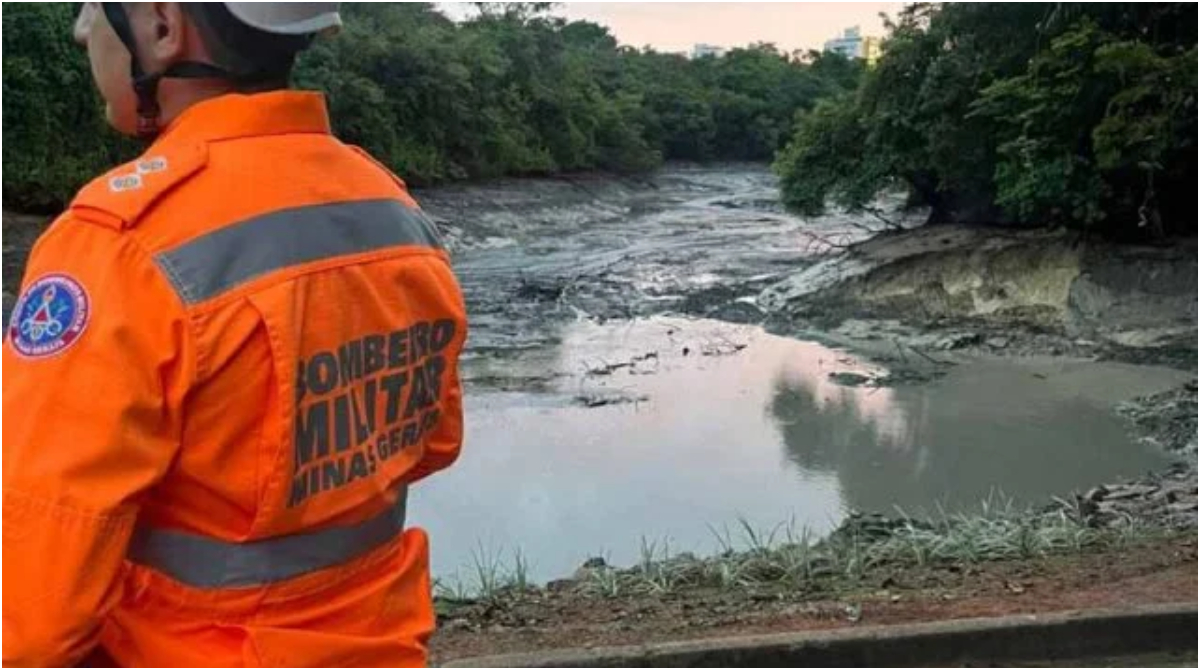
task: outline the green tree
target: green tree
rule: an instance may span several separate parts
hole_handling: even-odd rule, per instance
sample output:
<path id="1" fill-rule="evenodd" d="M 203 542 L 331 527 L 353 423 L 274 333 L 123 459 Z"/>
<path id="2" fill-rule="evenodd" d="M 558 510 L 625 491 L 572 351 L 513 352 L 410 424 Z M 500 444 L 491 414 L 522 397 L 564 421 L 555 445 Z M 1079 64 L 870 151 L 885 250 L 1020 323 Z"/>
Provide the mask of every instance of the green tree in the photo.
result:
<path id="1" fill-rule="evenodd" d="M 768 160 L 787 140 L 796 111 L 809 109 L 823 96 L 842 93 L 855 87 L 860 67 L 843 59 L 820 56 L 790 58 L 766 43 L 733 50 L 726 58 L 693 59 L 620 46 L 606 28 L 591 22 L 569 22 L 549 12 L 549 3 L 486 3 L 468 20 L 452 22 L 431 3 L 345 3 L 342 34 L 330 40 L 319 40 L 301 59 L 293 75 L 296 85 L 326 92 L 336 133 L 347 142 L 362 146 L 414 185 L 505 175 L 540 175 L 594 169 L 628 172 L 654 169 L 664 160 Z M 134 149 L 105 129 L 89 79 L 86 57 L 70 42 L 71 7 L 65 4 L 17 5 L 5 13 L 4 90 L 4 193 L 10 206 L 51 208 L 61 205 L 77 187 Z"/>
<path id="2" fill-rule="evenodd" d="M 73 6 L 63 3 L 21 3 L 8 6 L 3 13 L 3 194 L 6 207 L 46 212 L 61 205 L 85 182 L 112 165 L 132 155 L 132 145 L 121 140 L 103 121 L 103 106 L 92 85 L 88 63 L 82 49 L 72 42 Z"/>
<path id="3" fill-rule="evenodd" d="M 1195 212 L 1194 194 L 1189 192 L 1196 179 L 1196 5 L 1180 3 L 949 4 L 909 6 L 890 27 L 884 55 L 853 95 L 840 98 L 833 108 L 799 116 L 790 143 L 775 162 L 783 181 L 785 202 L 811 215 L 830 202 L 853 209 L 865 206 L 879 190 L 895 183 L 906 187 L 913 202 L 931 207 L 931 219 L 1040 225 L 1055 223 L 1096 228 L 1111 234 L 1166 234 L 1173 230 L 1190 231 Z"/>

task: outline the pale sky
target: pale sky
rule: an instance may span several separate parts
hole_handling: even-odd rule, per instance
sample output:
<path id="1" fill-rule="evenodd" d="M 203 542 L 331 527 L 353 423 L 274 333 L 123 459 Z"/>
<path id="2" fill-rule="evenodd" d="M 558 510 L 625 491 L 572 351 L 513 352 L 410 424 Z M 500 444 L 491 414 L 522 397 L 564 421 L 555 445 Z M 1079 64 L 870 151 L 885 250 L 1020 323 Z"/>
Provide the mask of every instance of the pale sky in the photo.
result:
<path id="1" fill-rule="evenodd" d="M 588 20 L 607 26 L 621 44 L 637 47 L 649 45 L 660 51 L 690 51 L 694 44 L 703 43 L 726 47 L 741 46 L 758 41 L 771 42 L 788 51 L 798 48 L 820 49 L 826 40 L 837 36 L 844 28 L 859 25 L 864 35 L 883 35 L 882 22 L 878 16 L 881 11 L 896 16 L 905 3 L 851 2 L 797 3 L 659 2 L 569 2 L 557 5 L 552 12 L 574 20 Z M 453 3 L 438 3 L 450 16 L 458 18 L 471 10 Z"/>

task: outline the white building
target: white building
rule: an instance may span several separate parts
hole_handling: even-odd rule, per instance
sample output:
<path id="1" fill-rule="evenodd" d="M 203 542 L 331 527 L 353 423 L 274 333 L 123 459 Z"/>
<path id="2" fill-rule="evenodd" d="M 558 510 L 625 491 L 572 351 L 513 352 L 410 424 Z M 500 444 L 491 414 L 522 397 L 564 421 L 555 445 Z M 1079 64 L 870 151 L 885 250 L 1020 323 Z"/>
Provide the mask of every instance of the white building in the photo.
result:
<path id="1" fill-rule="evenodd" d="M 698 43 L 693 46 L 691 58 L 700 58 L 709 56 L 719 58 L 725 54 L 726 49 L 720 46 Z"/>
<path id="2" fill-rule="evenodd" d="M 845 29 L 841 35 L 825 42 L 824 51 L 838 53 L 850 59 L 858 59 L 865 60 L 869 63 L 874 63 L 879 57 L 881 50 L 881 40 L 877 37 L 863 37 L 859 25 Z"/>

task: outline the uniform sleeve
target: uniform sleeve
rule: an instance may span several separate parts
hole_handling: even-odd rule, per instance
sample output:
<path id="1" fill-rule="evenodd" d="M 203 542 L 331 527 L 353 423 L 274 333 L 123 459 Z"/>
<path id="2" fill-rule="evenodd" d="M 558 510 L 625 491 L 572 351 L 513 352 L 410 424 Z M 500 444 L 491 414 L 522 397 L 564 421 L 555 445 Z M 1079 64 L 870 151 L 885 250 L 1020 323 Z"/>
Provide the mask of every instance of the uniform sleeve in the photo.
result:
<path id="1" fill-rule="evenodd" d="M 55 224 L 35 248 L 28 265 L 22 293 L 5 334 L 3 357 L 3 656 L 4 665 L 70 666 L 94 647 L 102 617 L 120 600 L 121 570 L 142 494 L 163 477 L 177 452 L 181 426 L 180 409 L 193 367 L 190 340 L 181 306 L 148 255 L 125 233 L 68 217 Z"/>
<path id="2" fill-rule="evenodd" d="M 457 351 L 447 361 L 448 366 L 442 385 L 442 395 L 438 423 L 432 428 L 423 457 L 414 467 L 408 477 L 408 482 L 413 483 L 453 464 L 460 454 L 463 441 L 464 424 L 463 417 L 462 390 L 458 372 Z"/>

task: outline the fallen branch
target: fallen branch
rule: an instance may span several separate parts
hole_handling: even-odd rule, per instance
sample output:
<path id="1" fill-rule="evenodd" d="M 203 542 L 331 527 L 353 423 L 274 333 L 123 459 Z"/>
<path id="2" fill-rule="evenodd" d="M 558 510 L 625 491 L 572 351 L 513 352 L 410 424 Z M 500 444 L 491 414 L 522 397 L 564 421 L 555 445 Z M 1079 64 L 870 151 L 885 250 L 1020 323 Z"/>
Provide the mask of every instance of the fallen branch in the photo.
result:
<path id="1" fill-rule="evenodd" d="M 866 207 L 862 210 L 873 216 L 883 223 L 884 223 L 888 230 L 899 231 L 904 230 L 903 226 L 896 222 L 886 217 L 882 214 L 882 210 L 874 207 Z"/>
<path id="2" fill-rule="evenodd" d="M 819 234 L 809 230 L 801 230 L 800 233 L 808 239 L 808 243 L 803 248 L 805 255 L 815 255 L 827 252 L 830 248 L 836 250 L 847 253 L 853 253 L 852 249 L 854 242 L 836 241 L 833 235 Z M 839 236 L 843 241 L 849 236 L 842 232 Z M 818 243 L 826 248 L 814 250 Z"/>

